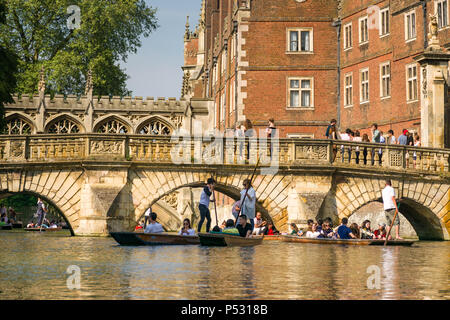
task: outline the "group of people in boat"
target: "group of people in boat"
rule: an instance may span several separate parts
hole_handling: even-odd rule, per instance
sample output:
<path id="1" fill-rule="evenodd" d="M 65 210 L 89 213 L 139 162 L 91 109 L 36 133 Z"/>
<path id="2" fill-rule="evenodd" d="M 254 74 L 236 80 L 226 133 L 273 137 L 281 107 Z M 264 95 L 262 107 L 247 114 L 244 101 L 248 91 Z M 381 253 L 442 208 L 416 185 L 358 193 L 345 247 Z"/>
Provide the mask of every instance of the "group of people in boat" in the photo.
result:
<path id="1" fill-rule="evenodd" d="M 17 217 L 17 213 L 15 211 L 12 207 L 10 207 L 7 209 L 5 205 L 1 205 L 0 208 L 0 225 L 6 225 L 18 223 L 21 223 L 21 221 L 18 221 Z"/>
<path id="2" fill-rule="evenodd" d="M 353 223 L 348 226 L 348 218 L 342 218 L 341 224 L 337 226 L 333 226 L 332 219 L 328 217 L 325 220 L 319 219 L 315 222 L 311 219 L 307 221 L 307 228 L 301 231 L 295 223 L 290 224 L 292 230 L 291 235 L 302 237 L 311 238 L 347 239 L 386 239 L 387 233 L 386 223 L 379 223 L 378 229 L 372 230 L 370 220 L 365 220 L 360 227 L 357 223 Z"/>
<path id="3" fill-rule="evenodd" d="M 291 235 L 310 238 L 355 239 L 386 239 L 389 229 L 391 225 L 395 226 L 396 239 L 402 239 L 399 235 L 399 227 L 400 223 L 398 215 L 398 207 L 395 198 L 395 191 L 390 180 L 386 180 L 386 185 L 382 192 L 383 201 L 386 218 L 389 226 L 384 223 L 380 223 L 377 229 L 373 230 L 369 220 L 365 220 L 360 227 L 356 222 L 348 226 L 348 218 L 342 218 L 340 225 L 334 227 L 332 219 L 328 217 L 324 220 L 319 219 L 315 222 L 312 220 L 308 220 L 306 229 L 299 230 L 298 226 L 294 223 L 291 224 Z M 220 232 L 230 234 L 238 234 L 242 237 L 247 237 L 263 235 L 276 235 L 280 234 L 271 221 L 263 221 L 261 212 L 254 214 L 256 206 L 256 194 L 249 179 L 244 179 L 243 184 L 244 188 L 241 192 L 241 199 L 233 204 L 232 213 L 236 220 L 230 219 L 222 222 L 221 226 L 215 226 L 211 232 Z M 211 216 L 209 209 L 209 203 L 215 201 L 214 192 L 215 182 L 213 178 L 209 178 L 201 194 L 199 206 L 200 216 L 201 217 L 196 231 L 199 233 L 206 218 L 206 232 L 210 232 Z M 136 229 L 143 229 L 145 233 L 157 233 L 164 232 L 163 226 L 156 221 L 158 215 L 149 208 L 145 214 L 145 220 Z M 191 225 L 190 219 L 184 219 L 179 235 L 187 235 L 191 236 L 196 234 L 195 230 Z"/>

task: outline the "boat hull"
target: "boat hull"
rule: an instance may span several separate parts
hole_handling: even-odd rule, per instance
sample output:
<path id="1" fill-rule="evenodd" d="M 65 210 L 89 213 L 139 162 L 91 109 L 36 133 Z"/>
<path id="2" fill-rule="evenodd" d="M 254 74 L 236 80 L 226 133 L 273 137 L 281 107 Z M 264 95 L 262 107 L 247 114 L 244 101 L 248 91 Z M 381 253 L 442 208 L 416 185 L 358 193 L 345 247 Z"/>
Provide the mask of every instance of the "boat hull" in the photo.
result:
<path id="1" fill-rule="evenodd" d="M 51 232 L 60 231 L 63 229 L 60 227 L 58 228 L 41 228 L 43 229 L 39 228 L 24 228 L 25 231 L 37 232 L 41 231 L 44 232 Z"/>
<path id="2" fill-rule="evenodd" d="M 280 241 L 281 239 L 281 235 L 264 235 L 263 241 Z"/>
<path id="3" fill-rule="evenodd" d="M 200 242 L 202 246 L 215 246 L 219 247 L 232 246 L 253 246 L 261 244 L 263 240 L 264 236 L 258 236 L 250 238 L 245 238 L 238 235 L 234 235 L 221 233 L 199 233 Z"/>
<path id="4" fill-rule="evenodd" d="M 337 239 L 315 238 L 305 238 L 294 236 L 283 235 L 280 239 L 284 242 L 303 243 L 327 244 L 354 245 L 375 245 L 381 246 L 385 244 L 385 240 L 358 239 Z M 404 240 L 391 240 L 387 242 L 387 245 L 392 246 L 410 246 L 416 241 Z"/>
<path id="5" fill-rule="evenodd" d="M 121 245 L 130 246 L 143 246 L 166 245 L 199 245 L 200 241 L 198 236 L 183 236 L 172 234 L 163 234 L 165 233 L 157 234 L 136 233 L 132 232 L 110 232 L 111 236 Z"/>
<path id="6" fill-rule="evenodd" d="M 13 226 L 12 228 L 12 225 L 2 225 L 4 226 L 0 226 L 0 230 L 12 230 Z"/>

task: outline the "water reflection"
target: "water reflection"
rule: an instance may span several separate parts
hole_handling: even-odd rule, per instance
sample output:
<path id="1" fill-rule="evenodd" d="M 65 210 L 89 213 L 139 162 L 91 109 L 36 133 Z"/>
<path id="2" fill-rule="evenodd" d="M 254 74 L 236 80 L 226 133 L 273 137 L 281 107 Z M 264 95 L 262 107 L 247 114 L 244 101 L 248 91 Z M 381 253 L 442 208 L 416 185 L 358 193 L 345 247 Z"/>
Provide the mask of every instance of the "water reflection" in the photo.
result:
<path id="1" fill-rule="evenodd" d="M 251 248 L 208 248 L 197 246 L 153 247 L 120 247 L 111 238 L 64 238 L 47 235 L 1 232 L 0 237 L 0 299 L 232 299 L 448 299 L 450 285 L 449 272 L 450 242 L 421 242 L 412 248 L 394 247 L 372 247 L 334 246 L 272 242 Z M 69 290 L 66 285 L 67 277 L 66 270 L 72 264 L 81 268 L 81 290 Z M 367 289 L 367 268 L 372 265 L 379 266 L 381 270 L 381 289 Z"/>

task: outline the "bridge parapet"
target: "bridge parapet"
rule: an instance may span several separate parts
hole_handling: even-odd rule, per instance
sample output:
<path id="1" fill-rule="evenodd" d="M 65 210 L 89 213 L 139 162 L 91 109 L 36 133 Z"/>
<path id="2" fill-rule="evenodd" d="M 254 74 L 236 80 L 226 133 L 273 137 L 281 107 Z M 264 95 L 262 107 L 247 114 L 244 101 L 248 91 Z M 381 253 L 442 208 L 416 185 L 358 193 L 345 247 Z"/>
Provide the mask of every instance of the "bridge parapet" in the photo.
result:
<path id="1" fill-rule="evenodd" d="M 64 162 L 78 160 L 95 160 L 149 162 L 158 164 L 244 165 L 256 165 L 258 153 L 261 157 L 260 167 L 277 166 L 297 166 L 306 165 L 363 167 L 379 168 L 384 170 L 387 168 L 412 171 L 435 172 L 449 172 L 450 150 L 369 143 L 360 143 L 326 140 L 282 139 L 275 141 L 272 146 L 272 159 L 270 155 L 270 142 L 265 140 L 253 141 L 232 138 L 214 139 L 207 141 L 201 138 L 175 139 L 169 137 L 155 136 L 108 134 L 76 134 L 74 135 L 40 135 L 18 136 L 0 136 L 0 162 L 6 163 L 23 162 Z"/>

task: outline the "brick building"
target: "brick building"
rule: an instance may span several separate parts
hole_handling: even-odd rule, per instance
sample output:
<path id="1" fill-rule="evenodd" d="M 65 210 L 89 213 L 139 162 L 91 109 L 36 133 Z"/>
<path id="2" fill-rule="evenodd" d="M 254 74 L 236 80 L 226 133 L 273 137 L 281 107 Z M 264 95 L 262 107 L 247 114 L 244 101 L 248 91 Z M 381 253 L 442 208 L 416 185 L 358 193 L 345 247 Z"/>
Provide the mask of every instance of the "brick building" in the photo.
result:
<path id="1" fill-rule="evenodd" d="M 421 110 L 426 72 L 416 60 L 429 46 L 428 34 L 431 14 L 436 16 L 438 26 L 437 35 L 443 53 L 450 51 L 450 32 L 448 0 L 387 0 L 381 1 L 365 0 L 203 0 L 199 24 L 193 33 L 186 25 L 184 77 L 182 95 L 213 100 L 211 120 L 218 129 L 234 128 L 236 122 L 251 119 L 256 127 L 265 128 L 269 118 L 274 118 L 281 137 L 303 137 L 324 138 L 325 129 L 331 117 L 339 120 L 341 130 L 350 128 L 368 132 L 371 124 L 376 121 L 384 132 L 392 128 L 397 136 L 403 127 L 420 133 L 423 116 Z M 445 76 L 446 134 L 446 146 L 449 146 L 448 61 Z"/>

